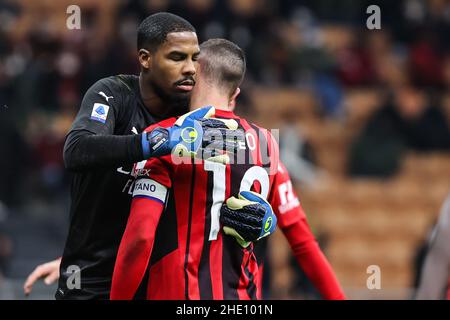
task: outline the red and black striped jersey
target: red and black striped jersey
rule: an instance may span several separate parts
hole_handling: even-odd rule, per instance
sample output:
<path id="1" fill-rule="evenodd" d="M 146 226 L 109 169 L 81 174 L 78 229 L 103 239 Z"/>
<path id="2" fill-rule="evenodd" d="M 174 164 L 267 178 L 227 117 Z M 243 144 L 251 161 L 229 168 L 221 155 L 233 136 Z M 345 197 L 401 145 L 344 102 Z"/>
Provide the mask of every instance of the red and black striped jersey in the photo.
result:
<path id="1" fill-rule="evenodd" d="M 285 169 L 279 160 L 277 141 L 270 132 L 251 123 L 229 111 L 216 110 L 216 117 L 234 119 L 245 132 L 245 143 L 229 165 L 207 161 L 187 160 L 175 163 L 171 156 L 155 158 L 139 163 L 135 167 L 136 179 L 128 224 L 120 246 L 113 277 L 111 298 L 132 298 L 140 284 L 145 287 L 148 299 L 261 299 L 261 279 L 258 268 L 259 262 L 252 245 L 245 249 L 239 246 L 235 239 L 222 233 L 220 223 L 220 208 L 226 199 L 244 190 L 252 190 L 264 196 L 271 205 L 278 219 L 278 226 L 286 227 L 299 221 L 304 215 Z M 176 119 L 172 118 L 148 128 L 148 132 L 157 126 L 167 127 L 173 125 Z M 150 248 L 141 243 L 151 242 Z"/>

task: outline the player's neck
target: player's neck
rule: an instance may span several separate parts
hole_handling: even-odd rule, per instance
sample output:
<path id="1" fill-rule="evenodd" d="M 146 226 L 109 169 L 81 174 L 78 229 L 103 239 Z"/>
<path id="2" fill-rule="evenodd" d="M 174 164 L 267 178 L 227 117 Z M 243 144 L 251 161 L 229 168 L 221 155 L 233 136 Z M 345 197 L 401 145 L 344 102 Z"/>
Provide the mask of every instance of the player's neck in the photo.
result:
<path id="1" fill-rule="evenodd" d="M 157 94 L 152 86 L 147 85 L 148 81 L 147 82 L 142 74 L 139 77 L 139 84 L 140 94 L 143 102 L 145 106 L 152 114 L 159 115 L 165 114 L 167 111 L 167 103 L 162 99 L 160 95 Z"/>
<path id="2" fill-rule="evenodd" d="M 197 91 L 197 94 L 192 96 L 191 101 L 191 109 L 195 109 L 200 108 L 206 106 L 212 106 L 219 110 L 232 111 L 230 107 L 230 100 L 228 96 L 227 96 L 217 90 L 212 89 L 208 90 L 203 90 Z"/>

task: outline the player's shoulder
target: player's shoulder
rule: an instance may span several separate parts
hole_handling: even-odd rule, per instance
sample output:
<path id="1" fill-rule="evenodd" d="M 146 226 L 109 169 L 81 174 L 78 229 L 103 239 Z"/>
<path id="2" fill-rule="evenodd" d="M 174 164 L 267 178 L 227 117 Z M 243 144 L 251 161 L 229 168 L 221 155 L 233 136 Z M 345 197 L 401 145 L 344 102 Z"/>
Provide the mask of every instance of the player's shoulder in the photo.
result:
<path id="1" fill-rule="evenodd" d="M 251 130 L 257 131 L 255 132 L 257 133 L 261 133 L 265 135 L 271 135 L 271 134 L 270 130 L 256 123 L 250 121 L 245 118 L 239 117 L 239 122 L 240 120 L 241 125 L 246 131 Z"/>
<path id="2" fill-rule="evenodd" d="M 172 118 L 165 119 L 157 123 L 153 124 L 149 126 L 143 131 L 148 132 L 149 132 L 153 130 L 154 128 L 161 127 L 165 128 L 173 126 L 177 119 L 176 117 L 170 117 Z"/>
<path id="3" fill-rule="evenodd" d="M 244 120 L 248 125 L 248 129 L 245 129 L 245 132 L 249 130 L 254 131 L 257 136 L 258 140 L 262 142 L 266 141 L 275 147 L 279 146 L 278 145 L 278 133 L 277 129 L 268 129 L 255 123 L 251 122 L 248 121 L 244 119 Z M 241 124 L 242 122 L 242 117 L 241 119 Z"/>
<path id="4" fill-rule="evenodd" d="M 126 95 L 135 94 L 137 85 L 139 80 L 137 76 L 133 75 L 127 75 L 119 74 L 121 75 L 116 75 L 103 78 L 94 83 L 90 88 L 97 91 L 102 90 L 107 92 L 104 93 L 119 95 Z"/>
<path id="5" fill-rule="evenodd" d="M 241 121 L 241 125 L 245 124 L 244 128 L 246 132 L 245 136 L 247 145 L 251 150 L 255 150 L 256 145 L 259 145 L 259 150 L 262 163 L 266 165 L 269 169 L 269 175 L 274 175 L 279 174 L 280 169 L 279 162 L 280 164 L 279 154 L 278 131 L 271 129 L 270 130 L 257 124 L 246 121 Z"/>

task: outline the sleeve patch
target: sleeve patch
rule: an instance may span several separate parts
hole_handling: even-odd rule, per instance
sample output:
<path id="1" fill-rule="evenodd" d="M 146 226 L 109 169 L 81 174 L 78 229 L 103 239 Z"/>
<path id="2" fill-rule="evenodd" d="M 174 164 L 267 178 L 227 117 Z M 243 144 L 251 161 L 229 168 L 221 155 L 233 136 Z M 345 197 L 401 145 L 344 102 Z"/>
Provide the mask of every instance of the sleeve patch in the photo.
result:
<path id="1" fill-rule="evenodd" d="M 133 193 L 133 197 L 138 197 L 136 196 L 151 198 L 151 199 L 159 201 L 163 203 L 165 202 L 167 192 L 167 188 L 161 184 L 151 179 L 140 179 L 136 181 Z"/>
<path id="2" fill-rule="evenodd" d="M 106 122 L 107 117 L 109 110 L 110 107 L 108 105 L 99 103 L 94 103 L 94 104 L 91 115 L 91 119 L 97 121 L 104 123 Z"/>
<path id="3" fill-rule="evenodd" d="M 299 199 L 294 194 L 291 181 L 290 180 L 280 185 L 279 184 L 278 189 L 280 201 L 279 210 L 281 214 L 283 214 L 290 210 L 294 209 L 300 205 Z"/>

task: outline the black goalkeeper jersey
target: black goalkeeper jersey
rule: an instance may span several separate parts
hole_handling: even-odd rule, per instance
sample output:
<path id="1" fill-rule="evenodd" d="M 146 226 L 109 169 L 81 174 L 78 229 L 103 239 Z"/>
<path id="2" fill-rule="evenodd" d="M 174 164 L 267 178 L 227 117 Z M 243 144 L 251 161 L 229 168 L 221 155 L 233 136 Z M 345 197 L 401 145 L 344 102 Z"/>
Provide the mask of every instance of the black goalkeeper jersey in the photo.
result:
<path id="1" fill-rule="evenodd" d="M 59 284 L 56 294 L 56 299 L 108 299 L 109 295 L 113 270 L 118 247 L 125 228 L 130 209 L 132 185 L 134 180 L 131 174 L 132 163 L 124 163 L 120 166 L 108 167 L 104 166 L 73 173 L 71 191 L 70 227 L 66 242 L 61 264 Z M 139 77 L 132 75 L 120 75 L 102 79 L 95 83 L 85 94 L 78 114 L 67 137 L 66 144 L 75 143 L 77 135 L 87 134 L 104 135 L 125 135 L 140 134 L 148 126 L 161 120 L 153 116 L 145 106 L 141 98 L 139 87 Z M 78 286 L 76 279 L 79 275 L 80 282 Z M 81 273 L 72 273 L 78 269 Z"/>

